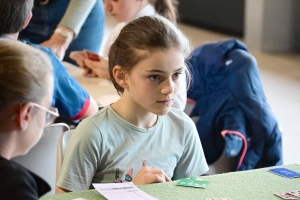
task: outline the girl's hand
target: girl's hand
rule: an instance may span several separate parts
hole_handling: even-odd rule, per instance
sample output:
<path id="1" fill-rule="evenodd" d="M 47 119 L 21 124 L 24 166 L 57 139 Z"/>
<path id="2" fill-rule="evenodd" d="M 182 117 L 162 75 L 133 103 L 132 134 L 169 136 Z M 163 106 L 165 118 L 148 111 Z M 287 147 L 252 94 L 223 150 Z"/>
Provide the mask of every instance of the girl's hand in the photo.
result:
<path id="1" fill-rule="evenodd" d="M 79 66 L 84 70 L 83 72 L 83 76 L 87 76 L 96 77 L 98 76 L 89 68 L 85 65 L 84 60 L 87 58 L 85 53 L 83 52 L 85 51 L 72 51 L 70 54 L 70 58 L 74 60 L 75 60 L 78 65 Z"/>
<path id="2" fill-rule="evenodd" d="M 141 169 L 132 181 L 135 185 L 149 184 L 154 183 L 171 182 L 171 180 L 166 174 L 163 170 L 157 168 L 147 167 L 149 166 L 145 166 L 141 168 Z"/>
<path id="3" fill-rule="evenodd" d="M 84 65 L 84 60 L 86 57 L 84 52 L 82 51 L 73 51 L 71 52 L 69 57 L 75 61 L 76 61 L 76 62 L 78 65 L 79 66 L 82 68 L 86 67 Z"/>
<path id="4" fill-rule="evenodd" d="M 103 59 L 105 58 L 100 57 L 100 61 L 95 61 L 88 59 L 89 58 L 84 59 L 84 63 L 86 67 L 90 69 L 94 73 L 98 76 L 102 78 L 110 79 L 110 75 L 108 69 L 108 60 Z"/>

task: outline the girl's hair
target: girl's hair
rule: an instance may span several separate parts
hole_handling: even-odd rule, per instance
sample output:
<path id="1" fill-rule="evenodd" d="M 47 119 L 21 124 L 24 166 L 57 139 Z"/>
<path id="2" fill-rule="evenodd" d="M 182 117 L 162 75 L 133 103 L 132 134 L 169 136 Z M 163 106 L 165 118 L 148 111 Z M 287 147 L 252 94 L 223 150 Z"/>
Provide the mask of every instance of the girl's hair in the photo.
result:
<path id="1" fill-rule="evenodd" d="M 154 52 L 158 50 L 163 50 L 167 49 L 176 48 L 182 52 L 185 59 L 189 56 L 191 51 L 191 47 L 189 41 L 179 29 L 171 22 L 167 19 L 159 15 L 153 16 L 147 16 L 141 17 L 127 24 L 121 31 L 119 35 L 111 46 L 109 53 L 109 71 L 111 79 L 113 83 L 119 94 L 123 94 L 124 90 L 115 80 L 113 74 L 113 68 L 118 65 L 120 66 L 129 73 L 136 64 L 147 58 Z M 190 83 L 190 73 L 186 67 L 187 82 Z"/>
<path id="2" fill-rule="evenodd" d="M 12 103 L 22 103 L 32 102 L 39 103 L 48 91 L 47 86 L 49 75 L 53 80 L 53 75 L 52 66 L 50 61 L 48 57 L 44 53 L 39 50 L 34 48 L 19 41 L 15 41 L 10 39 L 0 39 L 0 111 L 6 106 Z"/>
<path id="3" fill-rule="evenodd" d="M 178 9 L 177 11 L 178 1 L 176 0 L 149 0 L 149 1 L 154 7 L 157 13 L 164 16 L 174 23 L 176 24 L 177 19 L 178 15 Z"/>

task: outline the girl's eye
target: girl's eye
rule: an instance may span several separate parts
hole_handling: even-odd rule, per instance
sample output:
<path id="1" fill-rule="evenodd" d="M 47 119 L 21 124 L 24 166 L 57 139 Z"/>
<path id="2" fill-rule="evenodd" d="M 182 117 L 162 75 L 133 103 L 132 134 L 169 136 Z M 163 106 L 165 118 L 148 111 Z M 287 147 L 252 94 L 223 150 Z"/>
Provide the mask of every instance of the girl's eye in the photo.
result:
<path id="1" fill-rule="evenodd" d="M 182 73 L 183 72 L 175 72 L 177 73 L 173 74 L 172 78 L 174 79 L 178 79 Z"/>
<path id="2" fill-rule="evenodd" d="M 155 81 L 159 80 L 159 76 L 157 75 L 153 75 L 149 77 L 150 80 Z"/>

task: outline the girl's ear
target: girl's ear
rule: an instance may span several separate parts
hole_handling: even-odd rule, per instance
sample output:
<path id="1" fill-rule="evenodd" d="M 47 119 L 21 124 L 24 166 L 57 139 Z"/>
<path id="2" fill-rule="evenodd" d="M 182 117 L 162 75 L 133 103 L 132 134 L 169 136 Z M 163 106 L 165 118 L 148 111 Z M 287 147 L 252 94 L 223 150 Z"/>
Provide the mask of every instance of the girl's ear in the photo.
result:
<path id="1" fill-rule="evenodd" d="M 118 65 L 114 67 L 113 70 L 113 75 L 115 80 L 121 87 L 125 89 L 126 88 L 128 87 L 127 80 L 127 72 L 124 70 L 123 69 L 121 66 Z"/>
<path id="2" fill-rule="evenodd" d="M 27 103 L 21 106 L 17 109 L 16 118 L 15 118 L 17 125 L 20 129 L 21 130 L 26 130 L 28 126 L 30 121 L 32 118 L 34 107 L 34 105 L 30 103 Z"/>

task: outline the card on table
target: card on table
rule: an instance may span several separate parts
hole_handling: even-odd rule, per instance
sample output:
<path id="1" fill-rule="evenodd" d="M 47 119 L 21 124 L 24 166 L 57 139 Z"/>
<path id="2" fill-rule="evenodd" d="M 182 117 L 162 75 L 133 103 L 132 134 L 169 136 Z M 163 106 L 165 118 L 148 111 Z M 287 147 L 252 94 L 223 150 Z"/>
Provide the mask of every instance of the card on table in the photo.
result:
<path id="1" fill-rule="evenodd" d="M 277 193 L 273 194 L 283 199 L 299 199 L 297 197 L 293 195 L 286 192 L 282 192 L 284 193 Z"/>
<path id="2" fill-rule="evenodd" d="M 91 60 L 96 61 L 100 61 L 100 58 L 98 54 L 88 50 L 84 49 L 84 51 L 87 57 Z"/>
<path id="3" fill-rule="evenodd" d="M 71 199 L 74 200 L 88 200 L 83 198 L 82 198 L 79 198 L 75 199 Z"/>
<path id="4" fill-rule="evenodd" d="M 192 177 L 193 178 L 184 178 L 179 180 L 177 184 L 177 186 L 193 187 L 202 188 L 206 188 L 208 186 L 209 182 L 210 181 L 205 181 L 205 180 Z"/>
<path id="5" fill-rule="evenodd" d="M 274 173 L 281 176 L 288 178 L 295 178 L 300 177 L 300 173 L 286 168 L 273 168 L 275 169 L 270 169 L 269 172 Z"/>
<path id="6" fill-rule="evenodd" d="M 287 192 L 288 193 L 293 195 L 299 198 L 300 198 L 300 190 L 295 190 Z"/>

